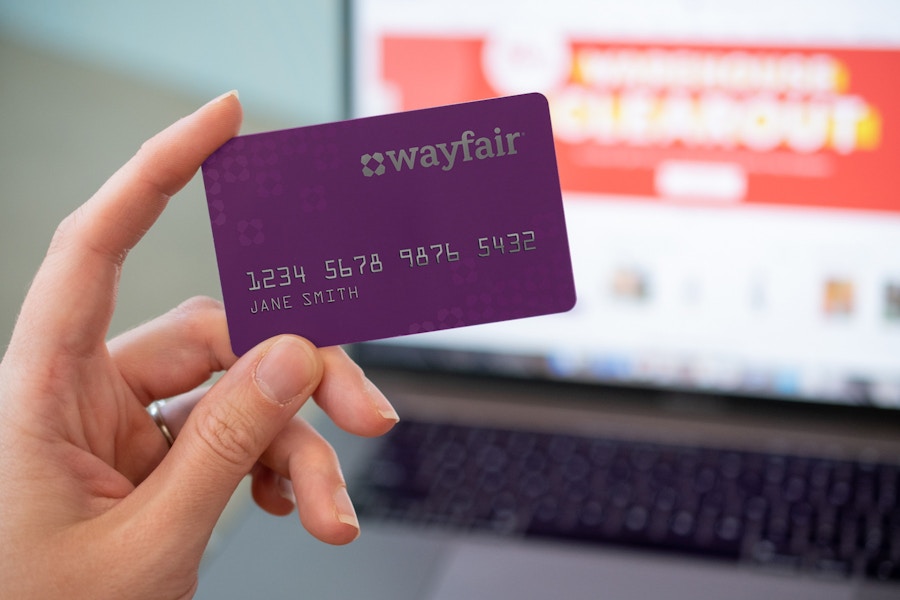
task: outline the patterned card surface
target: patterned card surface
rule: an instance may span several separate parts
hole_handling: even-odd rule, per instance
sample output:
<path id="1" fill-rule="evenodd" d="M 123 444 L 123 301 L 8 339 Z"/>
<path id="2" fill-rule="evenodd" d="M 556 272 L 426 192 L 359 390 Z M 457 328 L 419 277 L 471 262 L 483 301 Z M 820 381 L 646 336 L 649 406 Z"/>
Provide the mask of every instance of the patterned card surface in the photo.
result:
<path id="1" fill-rule="evenodd" d="M 225 144 L 205 162 L 202 169 L 232 347 L 238 355 L 273 335 L 292 332 L 321 347 L 567 311 L 575 304 L 574 284 L 547 101 L 541 94 L 529 94 L 236 137 Z"/>

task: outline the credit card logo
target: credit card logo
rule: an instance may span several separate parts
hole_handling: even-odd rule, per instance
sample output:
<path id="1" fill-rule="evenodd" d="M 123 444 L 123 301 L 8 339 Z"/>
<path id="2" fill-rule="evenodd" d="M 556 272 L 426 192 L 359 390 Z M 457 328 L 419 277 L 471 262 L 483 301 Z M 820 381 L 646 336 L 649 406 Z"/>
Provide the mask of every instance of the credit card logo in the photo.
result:
<path id="1" fill-rule="evenodd" d="M 382 176 L 391 166 L 395 172 L 414 169 L 418 167 L 424 168 L 439 167 L 446 172 L 451 171 L 458 162 L 470 162 L 476 159 L 481 160 L 517 154 L 516 141 L 523 136 L 524 132 L 503 133 L 500 127 L 495 127 L 493 131 L 494 135 L 490 137 L 485 136 L 476 138 L 473 130 L 464 130 L 458 140 L 429 145 L 419 146 L 366 153 L 360 157 L 364 177 Z"/>
<path id="2" fill-rule="evenodd" d="M 374 175 L 380 176 L 385 172 L 384 157 L 381 152 L 377 152 L 370 154 L 363 154 L 361 158 L 362 167 L 363 174 L 367 177 L 371 177 Z"/>

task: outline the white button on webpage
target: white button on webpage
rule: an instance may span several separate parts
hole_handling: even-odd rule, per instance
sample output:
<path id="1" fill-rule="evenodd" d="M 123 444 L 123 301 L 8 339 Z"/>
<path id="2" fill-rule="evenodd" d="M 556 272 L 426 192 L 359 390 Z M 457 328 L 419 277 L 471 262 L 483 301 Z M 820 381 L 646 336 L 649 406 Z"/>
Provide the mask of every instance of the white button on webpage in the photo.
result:
<path id="1" fill-rule="evenodd" d="M 657 194 L 664 198 L 678 200 L 729 202 L 739 202 L 745 197 L 747 188 L 747 174 L 740 165 L 733 163 L 721 163 L 682 161 L 663 161 L 657 168 L 655 174 L 655 185 Z"/>

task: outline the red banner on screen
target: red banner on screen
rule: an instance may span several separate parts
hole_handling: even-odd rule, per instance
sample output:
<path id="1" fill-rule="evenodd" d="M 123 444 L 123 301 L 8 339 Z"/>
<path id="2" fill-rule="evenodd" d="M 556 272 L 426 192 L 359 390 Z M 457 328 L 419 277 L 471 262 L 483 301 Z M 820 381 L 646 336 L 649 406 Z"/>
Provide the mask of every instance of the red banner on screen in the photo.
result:
<path id="1" fill-rule="evenodd" d="M 564 39 L 554 48 L 541 47 L 539 54 L 527 40 L 483 38 L 434 38 L 385 37 L 382 43 L 384 81 L 399 97 L 398 109 L 405 110 L 527 91 L 542 91 L 550 100 L 562 186 L 569 191 L 733 205 L 750 204 L 844 208 L 900 212 L 900 84 L 894 75 L 900 72 L 900 50 L 836 48 L 757 47 L 606 43 Z"/>

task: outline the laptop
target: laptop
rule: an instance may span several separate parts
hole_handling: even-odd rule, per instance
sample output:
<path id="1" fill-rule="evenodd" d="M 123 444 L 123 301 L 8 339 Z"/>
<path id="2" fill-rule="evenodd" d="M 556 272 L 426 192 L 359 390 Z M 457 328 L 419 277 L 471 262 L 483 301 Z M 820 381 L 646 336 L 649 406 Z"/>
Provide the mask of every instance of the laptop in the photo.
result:
<path id="1" fill-rule="evenodd" d="M 668 1 L 354 0 L 345 3 L 349 116 L 370 115 L 532 91 L 544 92 L 550 102 L 578 299 L 570 313 L 358 344 L 352 353 L 398 408 L 402 421 L 384 440 L 356 439 L 319 422 L 341 456 L 364 533 L 349 547 L 328 548 L 280 521 L 255 513 L 206 570 L 200 591 L 213 597 L 265 591 L 266 597 L 401 599 L 554 598 L 899 598 L 900 590 L 900 170 L 900 6 L 890 1 L 672 0 Z M 264 571 L 247 573 L 265 550 Z"/>

